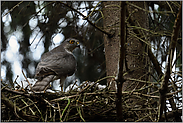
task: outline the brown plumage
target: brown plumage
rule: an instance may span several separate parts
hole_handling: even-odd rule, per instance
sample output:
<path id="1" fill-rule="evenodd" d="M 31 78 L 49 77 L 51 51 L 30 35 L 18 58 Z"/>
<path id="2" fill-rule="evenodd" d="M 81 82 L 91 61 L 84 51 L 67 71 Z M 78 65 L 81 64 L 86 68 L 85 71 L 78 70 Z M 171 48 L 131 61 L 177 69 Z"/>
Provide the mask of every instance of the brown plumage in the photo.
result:
<path id="1" fill-rule="evenodd" d="M 59 46 L 58 46 L 50 51 L 42 55 L 41 60 L 38 64 L 36 70 L 35 78 L 39 79 L 38 80 L 32 88 L 33 91 L 45 91 L 51 81 L 58 79 L 60 79 L 60 85 L 63 86 L 63 84 L 67 76 L 69 76 L 73 75 L 76 69 L 76 62 L 75 58 L 72 53 L 72 52 L 75 48 L 79 46 L 79 44 L 78 40 L 71 38 L 64 40 Z"/>

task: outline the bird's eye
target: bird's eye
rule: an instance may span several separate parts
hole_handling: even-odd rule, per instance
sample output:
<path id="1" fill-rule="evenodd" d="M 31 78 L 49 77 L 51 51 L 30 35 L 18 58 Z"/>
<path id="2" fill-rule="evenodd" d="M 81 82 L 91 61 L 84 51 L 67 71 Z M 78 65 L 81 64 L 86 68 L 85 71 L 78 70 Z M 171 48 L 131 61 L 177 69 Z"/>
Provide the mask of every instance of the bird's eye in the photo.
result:
<path id="1" fill-rule="evenodd" d="M 74 44 L 74 41 L 72 40 L 69 41 L 70 44 Z"/>

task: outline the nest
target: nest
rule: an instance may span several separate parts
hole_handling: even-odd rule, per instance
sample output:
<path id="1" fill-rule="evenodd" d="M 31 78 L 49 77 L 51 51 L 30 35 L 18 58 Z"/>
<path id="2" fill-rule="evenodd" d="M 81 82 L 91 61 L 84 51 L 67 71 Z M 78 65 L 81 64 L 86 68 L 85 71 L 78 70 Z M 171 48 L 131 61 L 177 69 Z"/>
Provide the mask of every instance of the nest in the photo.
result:
<path id="1" fill-rule="evenodd" d="M 58 92 L 52 93 L 48 92 L 44 93 L 30 93 L 30 90 L 22 89 L 18 91 L 13 89 L 8 88 L 7 85 L 3 84 L 1 85 L 2 91 L 2 102 L 1 106 L 2 112 L 2 121 L 28 121 L 53 122 L 76 121 L 81 121 L 85 122 L 90 121 L 90 122 L 95 121 L 104 121 L 102 122 L 111 121 L 109 122 L 117 121 L 116 102 L 117 98 L 116 97 L 116 92 L 109 90 L 109 87 L 107 86 L 104 88 L 98 88 L 98 82 L 89 83 L 91 82 L 86 82 L 75 89 L 71 87 L 70 91 L 66 92 Z M 140 91 L 133 91 L 129 92 L 122 92 L 122 113 L 124 121 L 156 121 L 158 118 L 158 103 L 159 96 L 153 95 L 144 94 Z"/>

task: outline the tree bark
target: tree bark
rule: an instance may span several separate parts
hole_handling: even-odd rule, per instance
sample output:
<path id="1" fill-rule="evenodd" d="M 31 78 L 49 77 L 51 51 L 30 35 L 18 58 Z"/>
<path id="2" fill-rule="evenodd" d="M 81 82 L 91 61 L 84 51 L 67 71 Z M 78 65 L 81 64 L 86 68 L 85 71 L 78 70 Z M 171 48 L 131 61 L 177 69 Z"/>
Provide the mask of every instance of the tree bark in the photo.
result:
<path id="1" fill-rule="evenodd" d="M 104 44 L 105 50 L 106 68 L 106 72 L 107 76 L 117 76 L 118 72 L 118 68 L 119 68 L 118 64 L 119 60 L 119 46 L 120 34 L 119 30 L 120 24 L 119 22 L 120 18 L 120 2 L 118 1 L 108 1 L 106 2 L 102 2 L 103 8 L 104 19 L 103 20 L 103 26 L 105 31 L 108 32 L 112 33 L 113 35 L 112 37 L 108 37 L 108 36 L 104 34 Z M 114 82 L 114 78 L 112 78 L 107 80 L 107 84 L 112 88 L 109 89 L 117 91 L 116 90 L 116 85 L 117 87 L 115 80 Z"/>
<path id="2" fill-rule="evenodd" d="M 120 23 L 119 19 L 120 15 L 120 2 L 112 1 L 108 1 L 110 2 L 103 2 L 103 8 L 104 20 L 103 25 L 106 32 L 114 32 L 113 38 L 109 38 L 108 36 L 104 34 L 104 44 L 105 50 L 106 66 L 106 70 L 107 76 L 117 76 L 119 68 L 119 63 L 120 49 L 119 45 L 120 35 L 119 26 L 120 28 Z M 127 64 L 126 68 L 128 68 L 129 69 L 128 74 L 124 77 L 127 78 L 142 79 L 146 79 L 146 76 L 142 77 L 147 72 L 147 68 L 144 66 L 146 65 L 148 60 L 145 51 L 146 49 L 145 44 L 140 41 L 131 34 L 135 34 L 133 30 L 129 28 L 128 31 L 127 43 L 126 48 L 126 60 Z M 127 7 L 129 13 L 130 13 L 129 18 L 134 21 L 135 26 L 137 26 L 148 29 L 148 13 L 140 9 L 138 9 L 133 6 L 128 5 Z M 136 88 L 139 88 L 143 86 L 143 83 L 135 82 L 132 86 L 128 87 L 134 81 L 126 81 L 123 85 L 123 91 L 130 91 Z M 147 9 L 147 7 L 146 2 L 130 2 L 130 3 L 142 8 L 143 9 Z M 111 83 L 111 88 L 112 90 L 116 90 L 116 85 L 115 80 L 114 82 L 112 78 L 107 80 L 109 86 Z M 146 33 L 144 30 L 142 34 L 147 35 L 147 31 Z M 131 25 L 131 22 L 127 24 Z"/>
<path id="3" fill-rule="evenodd" d="M 148 59 L 146 53 L 146 48 L 145 44 L 140 41 L 140 40 L 133 36 L 133 33 L 135 36 L 134 30 L 129 28 L 128 29 L 127 41 L 126 50 L 126 58 L 127 66 L 129 70 L 127 76 L 126 74 L 125 78 L 131 78 L 145 80 L 147 79 L 147 76 L 144 76 L 148 70 L 146 64 L 148 63 Z M 148 13 L 142 10 L 136 8 L 130 5 L 131 4 L 133 4 L 143 9 L 147 9 L 147 7 L 146 2 L 139 2 L 135 1 L 137 2 L 129 2 L 128 6 L 127 8 L 129 13 L 133 13 L 130 15 L 129 15 L 131 19 L 135 25 L 136 26 L 143 28 L 148 29 Z M 123 85 L 123 91 L 131 91 L 135 89 L 141 88 L 144 84 L 145 83 L 141 83 L 127 80 Z M 146 36 L 147 34 L 148 33 L 142 30 L 137 30 L 140 31 L 142 35 L 140 36 Z M 147 42 L 147 37 L 140 37 L 146 40 Z M 131 23 L 128 24 L 131 25 Z"/>

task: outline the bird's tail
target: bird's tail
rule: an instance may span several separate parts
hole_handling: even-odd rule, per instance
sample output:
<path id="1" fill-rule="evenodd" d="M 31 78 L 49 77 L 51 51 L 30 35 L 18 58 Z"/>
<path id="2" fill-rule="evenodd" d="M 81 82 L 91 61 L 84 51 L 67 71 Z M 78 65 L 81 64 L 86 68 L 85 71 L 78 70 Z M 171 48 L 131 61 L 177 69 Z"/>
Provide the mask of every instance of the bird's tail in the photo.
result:
<path id="1" fill-rule="evenodd" d="M 47 88 L 51 80 L 52 81 L 54 77 L 54 75 L 50 75 L 44 78 L 40 81 L 38 80 L 34 85 L 32 88 L 33 91 L 45 91 Z"/>

